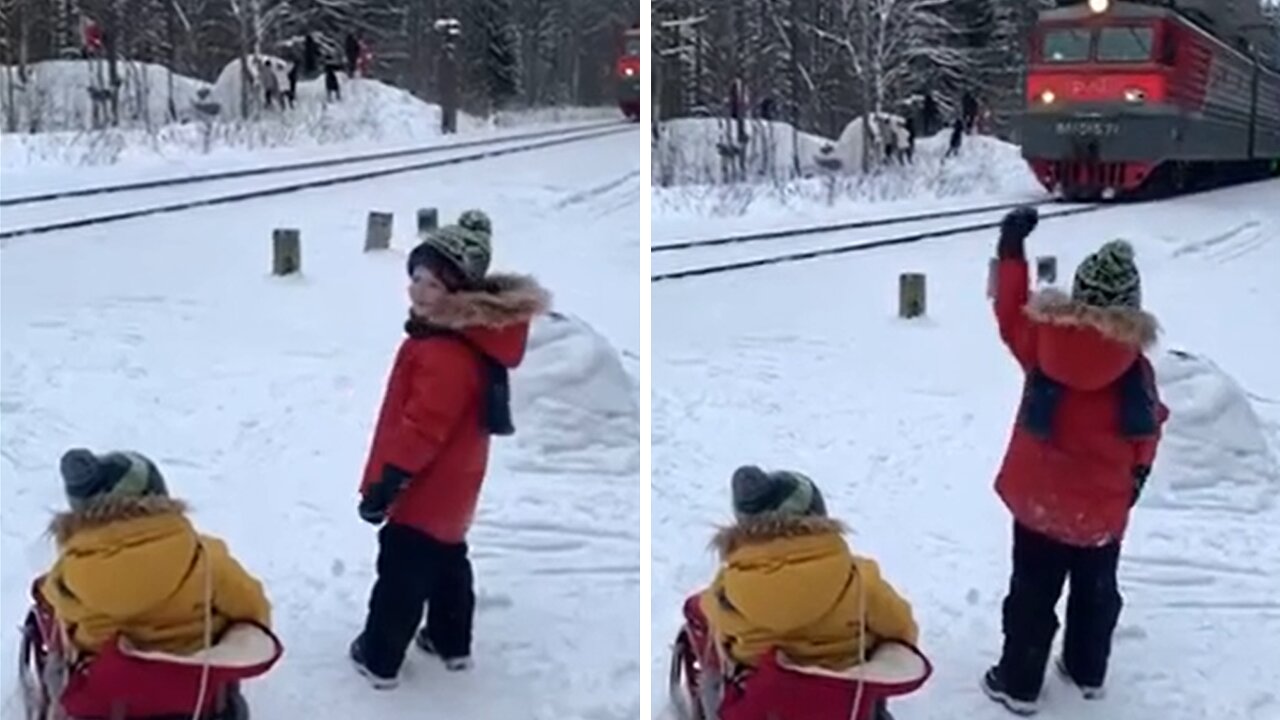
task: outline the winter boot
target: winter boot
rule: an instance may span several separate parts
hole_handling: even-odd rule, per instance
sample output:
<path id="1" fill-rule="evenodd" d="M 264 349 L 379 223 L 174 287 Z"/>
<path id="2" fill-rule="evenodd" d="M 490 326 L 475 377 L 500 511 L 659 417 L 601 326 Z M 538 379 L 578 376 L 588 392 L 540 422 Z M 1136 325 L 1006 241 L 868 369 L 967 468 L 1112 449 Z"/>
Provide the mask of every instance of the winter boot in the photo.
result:
<path id="1" fill-rule="evenodd" d="M 349 655 L 357 670 L 369 681 L 373 688 L 380 690 L 393 689 L 398 686 L 398 676 L 386 677 L 377 675 L 367 667 L 364 657 L 363 642 L 363 634 L 352 641 L 349 650 Z"/>
<path id="2" fill-rule="evenodd" d="M 425 626 L 419 630 L 415 637 L 415 643 L 420 650 L 427 654 L 440 659 L 448 671 L 457 672 L 468 670 L 474 665 L 470 656 L 442 657 L 428 636 Z"/>
<path id="3" fill-rule="evenodd" d="M 1038 712 L 1039 708 L 1038 698 L 1017 698 L 1008 691 L 999 671 L 999 666 L 992 666 L 982 678 L 981 688 L 988 697 L 994 701 L 999 703 L 1012 713 L 1026 717 L 1032 716 Z"/>
<path id="4" fill-rule="evenodd" d="M 1063 680 L 1078 688 L 1085 699 L 1092 700 L 1102 699 L 1105 695 L 1105 690 L 1104 686 L 1093 686 L 1085 685 L 1075 680 L 1066 664 L 1063 657 L 1060 654 L 1055 660 L 1055 668 Z"/>

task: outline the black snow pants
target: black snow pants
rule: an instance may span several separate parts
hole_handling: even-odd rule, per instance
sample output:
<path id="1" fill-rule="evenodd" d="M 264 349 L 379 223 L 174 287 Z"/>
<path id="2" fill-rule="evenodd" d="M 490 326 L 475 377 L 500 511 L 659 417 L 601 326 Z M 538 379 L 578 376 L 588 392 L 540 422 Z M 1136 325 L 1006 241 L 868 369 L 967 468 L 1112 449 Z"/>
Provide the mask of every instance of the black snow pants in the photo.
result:
<path id="1" fill-rule="evenodd" d="M 1120 542 L 1089 548 L 1067 545 L 1015 523 L 1013 542 L 1013 567 L 1008 594 L 1003 603 L 1003 624 L 1004 642 L 999 672 L 1008 693 L 1017 699 L 1030 701 L 1039 697 L 1054 637 L 1059 625 L 1055 610 L 1066 579 L 1070 577 L 1070 592 L 1067 605 L 1063 657 L 1067 670 L 1079 685 L 1101 687 L 1105 678 L 1113 635 L 1123 605 L 1117 581 Z"/>
<path id="2" fill-rule="evenodd" d="M 362 643 L 365 664 L 373 674 L 383 677 L 394 677 L 399 670 L 427 606 L 426 632 L 434 648 L 443 659 L 470 656 L 475 602 L 472 568 L 466 543 L 443 543 L 407 525 L 388 523 L 380 530 L 376 580 L 372 590 Z"/>

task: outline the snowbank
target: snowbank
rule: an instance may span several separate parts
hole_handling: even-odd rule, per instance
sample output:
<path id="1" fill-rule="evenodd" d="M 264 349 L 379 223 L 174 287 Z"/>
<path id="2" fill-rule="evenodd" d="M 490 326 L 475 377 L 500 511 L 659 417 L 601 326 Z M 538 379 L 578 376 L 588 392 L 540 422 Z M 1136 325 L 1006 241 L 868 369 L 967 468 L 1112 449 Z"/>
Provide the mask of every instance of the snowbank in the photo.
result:
<path id="1" fill-rule="evenodd" d="M 82 130 L 92 126 L 93 113 L 89 87 L 109 87 L 108 65 L 103 61 L 73 60 L 51 60 L 29 64 L 25 81 L 20 79 L 17 66 L 0 66 L 0 114 L 5 132 L 40 132 Z M 176 121 L 190 120 L 195 114 L 192 104 L 200 89 L 208 87 L 208 83 L 175 73 L 160 65 L 126 60 L 117 64 L 122 83 L 119 98 L 119 119 L 122 127 L 153 127 Z M 175 117 L 170 117 L 169 111 L 171 98 Z M 172 96 L 168 85 L 172 81 Z"/>
<path id="2" fill-rule="evenodd" d="M 218 83 L 212 86 L 208 97 L 222 106 L 216 121 L 207 126 L 202 122 L 189 122 L 146 129 L 128 126 L 89 132 L 74 131 L 0 135 L 4 170 L 46 166 L 109 165 L 163 157 L 171 159 L 227 151 L 239 152 L 282 147 L 314 147 L 338 144 L 417 144 L 439 137 L 440 107 L 420 100 L 405 91 L 374 80 L 342 78 L 342 101 L 326 103 L 323 79 L 298 83 L 296 107 L 287 111 L 265 110 L 248 120 L 241 120 L 239 61 L 222 72 Z M 465 132 L 485 127 L 471 117 L 459 115 L 459 130 Z M 194 93 L 197 81 L 187 80 Z"/>
<path id="3" fill-rule="evenodd" d="M 622 118 L 621 110 L 615 105 L 594 107 L 577 107 L 573 106 L 528 108 L 496 111 L 487 121 L 476 119 L 475 123 L 482 123 L 495 128 L 518 127 L 529 125 L 536 125 L 600 121 L 616 121 Z"/>
<path id="4" fill-rule="evenodd" d="M 1218 509 L 1255 513 L 1271 508 L 1280 486 L 1280 471 L 1261 422 L 1241 387 L 1209 359 L 1181 351 L 1171 351 L 1158 356 L 1155 363 L 1162 399 L 1171 410 L 1153 473 L 1142 502 L 1151 506 Z"/>
<path id="5" fill-rule="evenodd" d="M 271 148 L 306 148 L 342 144 L 356 146 L 424 143 L 439 137 L 441 108 L 380 81 L 340 76 L 341 101 L 327 102 L 323 77 L 298 83 L 295 107 L 285 110 L 264 108 L 261 87 L 252 88 L 248 120 L 243 115 L 243 76 L 238 58 L 225 66 L 213 84 L 173 73 L 175 121 L 170 121 L 168 84 L 170 72 L 162 66 L 122 61 L 123 88 L 119 126 L 92 131 L 92 107 L 86 87 L 101 63 L 79 60 L 52 61 L 32 64 L 27 83 L 12 86 L 14 101 L 10 102 L 8 81 L 17 77 L 16 68 L 6 67 L 0 73 L 0 120 L 7 121 L 12 109 L 14 124 L 0 123 L 8 131 L 0 136 L 0 165 L 6 170 L 23 170 L 40 167 L 95 166 L 177 159 L 221 153 L 232 154 Z M 566 107 L 505 111 L 485 120 L 459 113 L 460 133 L 520 126 L 619 118 L 617 108 L 581 108 Z M 195 107 L 202 91 L 220 108 L 214 122 L 206 125 Z M 287 63 L 278 57 L 259 56 L 275 70 L 282 88 L 287 88 Z M 250 75 L 257 78 L 258 57 L 249 59 Z"/>
<path id="6" fill-rule="evenodd" d="M 517 433 L 518 459 L 508 463 L 516 471 L 628 474 L 639 470 L 639 450 L 635 440 L 639 434 L 639 414 L 635 383 L 623 367 L 619 354 L 605 338 L 580 319 L 561 315 L 553 315 L 536 320 L 531 329 L 526 360 L 512 376 L 512 406 Z"/>
<path id="7" fill-rule="evenodd" d="M 665 187 L 694 184 L 718 184 L 728 180 L 720 148 L 725 145 L 736 145 L 736 127 L 732 120 L 725 118 L 680 118 L 661 123 L 658 143 L 653 154 L 653 174 L 655 186 Z M 748 181 L 784 181 L 798 174 L 810 174 L 816 170 L 815 159 L 824 145 L 832 144 L 828 139 L 798 131 L 790 124 L 777 121 L 750 120 L 746 122 L 747 139 L 742 179 Z"/>
<path id="8" fill-rule="evenodd" d="M 653 209 L 655 222 L 751 214 L 782 213 L 794 218 L 798 211 L 813 220 L 826 209 L 846 208 L 848 202 L 934 201 L 954 197 L 986 197 L 992 199 L 1042 197 L 1045 193 L 1023 160 L 1019 147 L 990 136 L 965 136 L 960 152 L 953 158 L 945 158 L 951 132 L 916 138 L 914 163 L 877 165 L 868 173 L 860 172 L 863 147 L 863 119 L 854 119 L 836 141 L 794 132 L 784 123 L 771 123 L 788 131 L 774 134 L 777 145 L 772 152 L 772 164 L 765 163 L 765 151 L 752 145 L 746 178 L 740 183 L 724 184 L 716 148 L 722 120 L 680 119 L 665 124 L 673 138 L 666 151 L 661 141 L 654 155 Z M 820 155 L 840 159 L 841 173 L 820 172 L 816 165 Z M 791 163 L 794 134 L 799 138 L 800 176 Z M 674 180 L 664 188 L 659 180 L 664 171 Z M 886 115 L 898 128 L 902 119 Z M 753 133 L 753 144 L 761 134 Z M 872 132 L 879 132 L 874 122 Z"/>

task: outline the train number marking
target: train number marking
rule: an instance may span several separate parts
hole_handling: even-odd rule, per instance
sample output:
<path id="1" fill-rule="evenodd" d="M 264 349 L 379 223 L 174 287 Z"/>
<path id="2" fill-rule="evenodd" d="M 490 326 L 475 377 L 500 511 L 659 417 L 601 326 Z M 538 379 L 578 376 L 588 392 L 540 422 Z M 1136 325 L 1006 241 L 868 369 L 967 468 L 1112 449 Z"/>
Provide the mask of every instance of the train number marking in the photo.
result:
<path id="1" fill-rule="evenodd" d="M 1058 135 L 1097 137 L 1112 137 L 1120 134 L 1120 124 L 1116 122 L 1094 121 L 1062 121 L 1057 123 L 1055 128 Z"/>

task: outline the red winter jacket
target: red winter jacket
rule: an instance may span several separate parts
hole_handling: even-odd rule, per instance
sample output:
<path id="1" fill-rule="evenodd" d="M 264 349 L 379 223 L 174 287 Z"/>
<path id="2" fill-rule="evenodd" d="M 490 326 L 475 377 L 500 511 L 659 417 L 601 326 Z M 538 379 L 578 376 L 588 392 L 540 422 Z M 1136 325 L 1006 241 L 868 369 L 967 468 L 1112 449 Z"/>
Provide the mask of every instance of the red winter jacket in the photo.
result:
<path id="1" fill-rule="evenodd" d="M 1027 374 L 1037 371 L 1061 387 L 1047 438 L 1030 431 L 1023 420 L 1028 401 L 1025 395 L 995 487 L 1017 521 L 1035 531 L 1074 546 L 1097 546 L 1121 539 L 1126 528 L 1134 489 L 1133 468 L 1153 464 L 1160 430 L 1169 413 L 1156 394 L 1154 372 L 1141 350 L 1154 342 L 1158 326 L 1153 317 L 1139 310 L 1088 307 L 1074 302 L 1061 291 L 1046 290 L 1031 298 L 1026 260 L 1008 259 L 999 261 L 995 309 L 1001 337 Z M 1154 433 L 1143 437 L 1126 437 L 1121 430 L 1121 378 L 1137 363 L 1147 395 L 1154 400 Z"/>
<path id="2" fill-rule="evenodd" d="M 360 490 L 380 481 L 384 466 L 389 464 L 409 472 L 412 477 L 390 508 L 388 521 L 411 526 L 440 541 L 451 543 L 463 542 L 473 518 L 488 461 L 489 433 L 485 424 L 486 368 L 478 352 L 462 339 L 442 334 L 422 338 L 406 337 L 397 353 L 377 422 Z M 546 310 L 549 301 L 546 292 L 530 277 L 498 275 L 491 278 L 485 291 L 453 293 L 430 319 L 430 323 L 457 331 L 489 357 L 508 368 L 515 368 L 523 358 L 531 317 Z"/>

